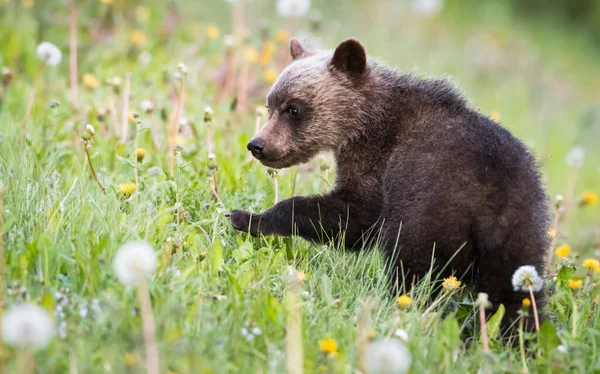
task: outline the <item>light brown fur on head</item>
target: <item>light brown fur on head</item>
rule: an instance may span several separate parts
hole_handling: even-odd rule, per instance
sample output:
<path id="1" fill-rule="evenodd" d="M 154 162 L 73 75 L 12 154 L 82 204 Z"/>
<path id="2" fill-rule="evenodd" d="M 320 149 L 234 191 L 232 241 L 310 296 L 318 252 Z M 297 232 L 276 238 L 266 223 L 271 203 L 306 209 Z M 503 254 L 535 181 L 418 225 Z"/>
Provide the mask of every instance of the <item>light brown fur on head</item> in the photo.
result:
<path id="1" fill-rule="evenodd" d="M 359 134 L 364 123 L 363 112 L 368 100 L 359 88 L 366 83 L 369 70 L 364 49 L 357 41 L 350 39 L 341 43 L 334 51 L 313 52 L 308 50 L 293 38 L 290 44 L 290 51 L 294 61 L 281 73 L 267 96 L 267 103 L 269 110 L 268 120 L 255 137 L 265 143 L 262 152 L 252 152 L 266 166 L 281 168 L 307 161 L 319 152 L 325 150 L 335 150 Z"/>

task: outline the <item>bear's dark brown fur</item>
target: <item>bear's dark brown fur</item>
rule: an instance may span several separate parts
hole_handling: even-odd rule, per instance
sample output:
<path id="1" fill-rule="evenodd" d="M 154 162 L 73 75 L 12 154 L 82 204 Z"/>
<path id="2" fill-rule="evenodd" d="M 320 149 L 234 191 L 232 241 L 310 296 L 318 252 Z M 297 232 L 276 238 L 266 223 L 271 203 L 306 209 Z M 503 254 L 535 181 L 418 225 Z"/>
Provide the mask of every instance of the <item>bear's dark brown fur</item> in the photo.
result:
<path id="1" fill-rule="evenodd" d="M 520 307 L 524 294 L 512 291 L 511 276 L 521 265 L 533 265 L 543 276 L 545 255 L 549 244 L 547 236 L 548 218 L 547 199 L 534 158 L 522 143 L 501 126 L 469 105 L 446 79 L 419 79 L 410 74 L 403 74 L 367 57 L 363 48 L 356 40 L 343 41 L 334 51 L 309 52 L 297 40 L 291 42 L 291 52 L 294 62 L 283 71 L 268 95 L 269 120 L 247 147 L 266 166 L 281 168 L 307 161 L 321 150 L 334 151 L 337 167 L 337 178 L 334 190 L 324 196 L 296 197 L 283 201 L 260 215 L 237 210 L 229 213 L 233 227 L 258 235 L 297 235 L 318 242 L 333 240 L 341 241 L 349 248 L 363 248 L 383 228 L 383 244 L 393 283 L 397 284 L 399 273 L 411 280 L 422 276 L 430 269 L 433 252 L 438 270 L 447 265 L 441 276 L 454 275 L 475 283 L 478 291 L 488 293 L 491 302 L 497 305 L 503 303 L 512 317 Z M 540 305 L 545 302 L 541 291 L 536 296 Z"/>

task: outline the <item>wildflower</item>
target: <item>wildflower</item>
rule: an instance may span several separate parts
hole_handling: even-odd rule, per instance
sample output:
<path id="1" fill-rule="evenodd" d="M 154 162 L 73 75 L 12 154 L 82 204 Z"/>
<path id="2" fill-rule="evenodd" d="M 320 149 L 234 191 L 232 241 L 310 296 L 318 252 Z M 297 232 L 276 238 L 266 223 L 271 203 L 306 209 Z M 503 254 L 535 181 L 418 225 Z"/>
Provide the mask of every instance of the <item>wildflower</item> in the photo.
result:
<path id="1" fill-rule="evenodd" d="M 450 276 L 452 277 L 445 278 L 442 284 L 442 287 L 447 291 L 445 292 L 450 292 L 460 288 L 462 282 L 457 280 L 458 279 L 454 276 Z"/>
<path id="2" fill-rule="evenodd" d="M 295 285 L 304 283 L 306 276 L 304 272 L 300 272 L 296 270 L 291 266 L 288 266 L 286 276 L 287 276 L 287 280 L 290 284 Z"/>
<path id="3" fill-rule="evenodd" d="M 59 64 L 62 58 L 62 54 L 59 48 L 53 44 L 48 42 L 43 42 L 37 46 L 36 52 L 38 59 L 44 63 L 50 66 L 55 66 Z"/>
<path id="4" fill-rule="evenodd" d="M 211 122 L 214 113 L 213 109 L 209 106 L 206 106 L 204 109 L 204 122 Z"/>
<path id="5" fill-rule="evenodd" d="M 81 137 L 82 137 L 83 140 L 88 141 L 92 139 L 90 138 L 93 138 L 95 134 L 95 130 L 93 126 L 91 124 L 87 124 L 85 128 L 85 130 Z"/>
<path id="6" fill-rule="evenodd" d="M 412 362 L 412 358 L 410 353 L 403 343 L 396 339 L 391 339 L 389 340 L 382 340 L 370 343 L 367 348 L 366 358 L 364 364 L 367 373 L 394 373 L 403 374 L 408 372 Z"/>
<path id="7" fill-rule="evenodd" d="M 501 118 L 501 116 L 499 112 L 495 111 L 493 112 L 492 112 L 490 116 L 492 120 L 497 121 L 495 122 L 499 122 Z"/>
<path id="8" fill-rule="evenodd" d="M 183 77 L 187 76 L 188 72 L 188 70 L 187 66 L 183 63 L 178 63 L 177 68 L 178 66 L 178 71 Z"/>
<path id="9" fill-rule="evenodd" d="M 582 266 L 590 270 L 598 268 L 600 266 L 600 262 L 599 261 L 595 259 L 589 258 L 590 259 L 585 259 Z"/>
<path id="10" fill-rule="evenodd" d="M 581 201 L 581 205 L 588 206 L 596 204 L 598 200 L 598 198 L 597 194 L 591 191 L 584 191 L 582 195 Z"/>
<path id="11" fill-rule="evenodd" d="M 564 354 L 568 353 L 568 349 L 567 346 L 561 344 L 557 347 L 557 351 L 563 354 Z"/>
<path id="12" fill-rule="evenodd" d="M 226 47 L 233 47 L 236 41 L 234 36 L 229 34 L 223 37 L 223 42 Z"/>
<path id="13" fill-rule="evenodd" d="M 38 349 L 45 347 L 55 334 L 55 326 L 54 322 L 45 310 L 38 306 L 33 304 L 19 304 L 11 307 L 4 315 L 2 319 L 2 335 L 5 342 L 13 346 L 24 348 L 32 347 Z"/>
<path id="14" fill-rule="evenodd" d="M 310 9 L 311 4 L 311 0 L 278 0 L 276 6 L 277 12 L 281 17 L 290 18 L 298 18 L 303 16 L 307 14 Z"/>
<path id="15" fill-rule="evenodd" d="M 426 16 L 432 16 L 438 14 L 443 9 L 443 4 L 442 0 L 419 0 L 413 3 L 414 9 L 416 12 L 422 14 Z"/>
<path id="16" fill-rule="evenodd" d="M 285 29 L 278 29 L 275 34 L 275 40 L 277 40 L 279 42 L 286 42 L 288 41 L 290 37 L 289 32 Z"/>
<path id="17" fill-rule="evenodd" d="M 131 195 L 136 189 L 136 185 L 131 183 L 127 184 L 118 184 L 117 188 L 127 197 Z"/>
<path id="18" fill-rule="evenodd" d="M 136 151 L 136 157 L 138 162 L 142 162 L 146 154 L 146 150 L 143 148 L 137 148 Z"/>
<path id="19" fill-rule="evenodd" d="M 529 265 L 525 265 L 518 268 L 513 275 L 512 280 L 512 284 L 515 291 L 521 291 L 525 292 L 529 291 L 530 286 L 534 292 L 540 291 L 543 285 L 543 281 L 534 267 Z"/>
<path id="20" fill-rule="evenodd" d="M 583 147 L 579 146 L 574 146 L 569 152 L 566 157 L 566 163 L 570 166 L 574 168 L 580 168 L 583 166 L 584 156 L 584 151 Z"/>
<path id="21" fill-rule="evenodd" d="M 244 52 L 244 55 L 247 61 L 251 63 L 254 63 L 258 61 L 258 56 L 259 58 L 258 52 L 255 48 L 251 47 L 247 47 Z"/>
<path id="22" fill-rule="evenodd" d="M 154 106 L 151 100 L 143 100 L 140 104 L 140 108 L 145 112 L 149 114 L 153 112 Z"/>
<path id="23" fill-rule="evenodd" d="M 206 28 L 206 33 L 209 39 L 216 39 L 219 37 L 220 33 L 220 31 L 218 27 L 214 25 L 211 25 Z"/>
<path id="24" fill-rule="evenodd" d="M 150 276 L 157 266 L 157 257 L 154 249 L 147 241 L 133 241 L 124 245 L 118 250 L 114 260 L 114 268 L 118 278 L 122 283 L 127 285 L 136 283 L 141 277 L 146 277 Z"/>
<path id="25" fill-rule="evenodd" d="M 583 285 L 583 281 L 581 280 L 568 279 L 568 285 L 572 290 L 576 290 L 581 288 Z"/>
<path id="26" fill-rule="evenodd" d="M 259 63 L 264 66 L 271 64 L 276 49 L 276 45 L 271 41 L 265 41 L 263 44 L 260 56 L 259 57 Z"/>
<path id="27" fill-rule="evenodd" d="M 524 309 L 528 309 L 531 305 L 531 300 L 528 298 L 524 298 L 522 301 L 522 306 Z"/>
<path id="28" fill-rule="evenodd" d="M 263 78 L 265 81 L 266 82 L 270 84 L 273 84 L 277 78 L 277 74 L 274 69 L 270 68 L 263 73 Z"/>
<path id="29" fill-rule="evenodd" d="M 551 239 L 555 237 L 557 233 L 557 230 L 553 228 L 549 228 L 547 232 L 549 238 Z"/>
<path id="30" fill-rule="evenodd" d="M 475 302 L 475 305 L 480 306 L 484 306 L 482 307 L 487 308 L 491 307 L 491 303 L 489 302 L 489 298 L 488 294 L 484 293 L 479 293 L 477 298 Z"/>
<path id="31" fill-rule="evenodd" d="M 560 246 L 555 250 L 555 253 L 558 257 L 563 258 L 567 257 L 570 254 L 571 250 L 571 246 L 567 244 L 564 244 Z"/>
<path id="32" fill-rule="evenodd" d="M 409 341 L 409 337 L 408 332 L 402 329 L 396 329 L 394 333 L 394 335 L 404 342 L 406 342 L 405 343 Z"/>
<path id="33" fill-rule="evenodd" d="M 94 75 L 90 74 L 84 74 L 82 78 L 83 84 L 87 87 L 91 89 L 93 89 L 97 88 L 99 84 L 98 81 Z"/>
<path id="34" fill-rule="evenodd" d="M 141 45 L 145 44 L 147 39 L 145 34 L 142 31 L 138 30 L 133 30 L 130 36 L 130 41 L 135 45 Z"/>
<path id="35" fill-rule="evenodd" d="M 321 351 L 329 355 L 333 355 L 336 353 L 337 347 L 338 347 L 336 342 L 332 338 L 328 338 L 328 339 L 318 341 L 320 348 Z"/>
<path id="36" fill-rule="evenodd" d="M 402 295 L 397 299 L 397 303 L 400 308 L 405 309 L 412 304 L 412 299 L 410 296 L 406 295 Z"/>

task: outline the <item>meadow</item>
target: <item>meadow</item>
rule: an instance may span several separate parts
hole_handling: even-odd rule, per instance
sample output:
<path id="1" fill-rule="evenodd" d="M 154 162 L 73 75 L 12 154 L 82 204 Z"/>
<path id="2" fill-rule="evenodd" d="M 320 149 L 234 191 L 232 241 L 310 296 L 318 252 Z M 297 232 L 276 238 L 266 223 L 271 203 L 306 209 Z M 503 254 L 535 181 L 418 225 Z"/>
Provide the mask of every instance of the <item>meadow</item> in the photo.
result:
<path id="1" fill-rule="evenodd" d="M 600 293 L 600 210 L 596 195 L 600 192 L 600 64 L 600 52 L 586 34 L 557 24 L 551 17 L 523 18 L 503 2 L 373 1 L 291 1 L 300 4 L 296 9 L 284 8 L 290 1 L 244 0 L 232 1 L 0 0 L 0 314 L 3 318 L 0 348 L 0 372 L 37 373 L 406 373 L 589 373 L 600 372 Z M 479 318 L 488 305 L 465 284 L 437 278 L 435 272 L 398 297 L 390 297 L 381 254 L 376 250 L 348 253 L 331 245 L 315 245 L 299 238 L 253 237 L 233 230 L 225 214 L 233 208 L 259 212 L 290 196 L 325 192 L 335 183 L 335 166 L 330 154 L 286 170 L 268 170 L 250 157 L 245 146 L 264 119 L 265 96 L 280 71 L 290 62 L 288 46 L 292 35 L 317 48 L 331 48 L 347 37 L 357 37 L 371 55 L 423 76 L 448 75 L 472 103 L 521 138 L 538 157 L 556 218 L 547 234 L 553 239 L 544 286 L 551 298 L 538 332 L 521 332 L 509 343 L 498 334 L 503 312 L 487 313 L 485 330 Z M 533 314 L 532 301 L 524 291 L 523 314 Z"/>

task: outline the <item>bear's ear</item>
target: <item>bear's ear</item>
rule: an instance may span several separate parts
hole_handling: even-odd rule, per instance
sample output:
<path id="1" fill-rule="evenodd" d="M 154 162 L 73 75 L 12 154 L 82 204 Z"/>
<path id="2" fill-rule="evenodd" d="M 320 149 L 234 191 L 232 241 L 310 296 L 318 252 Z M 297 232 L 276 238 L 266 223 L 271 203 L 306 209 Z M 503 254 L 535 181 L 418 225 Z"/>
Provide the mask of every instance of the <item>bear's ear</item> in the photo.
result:
<path id="1" fill-rule="evenodd" d="M 297 39 L 293 38 L 290 41 L 290 50 L 291 56 L 293 60 L 296 60 L 300 58 L 308 56 L 309 54 L 308 50 L 297 40 Z"/>
<path id="2" fill-rule="evenodd" d="M 333 56 L 330 63 L 333 67 L 339 70 L 356 76 L 362 74 L 366 70 L 367 64 L 366 52 L 361 44 L 356 39 L 347 39 L 338 45 L 334 52 Z"/>

